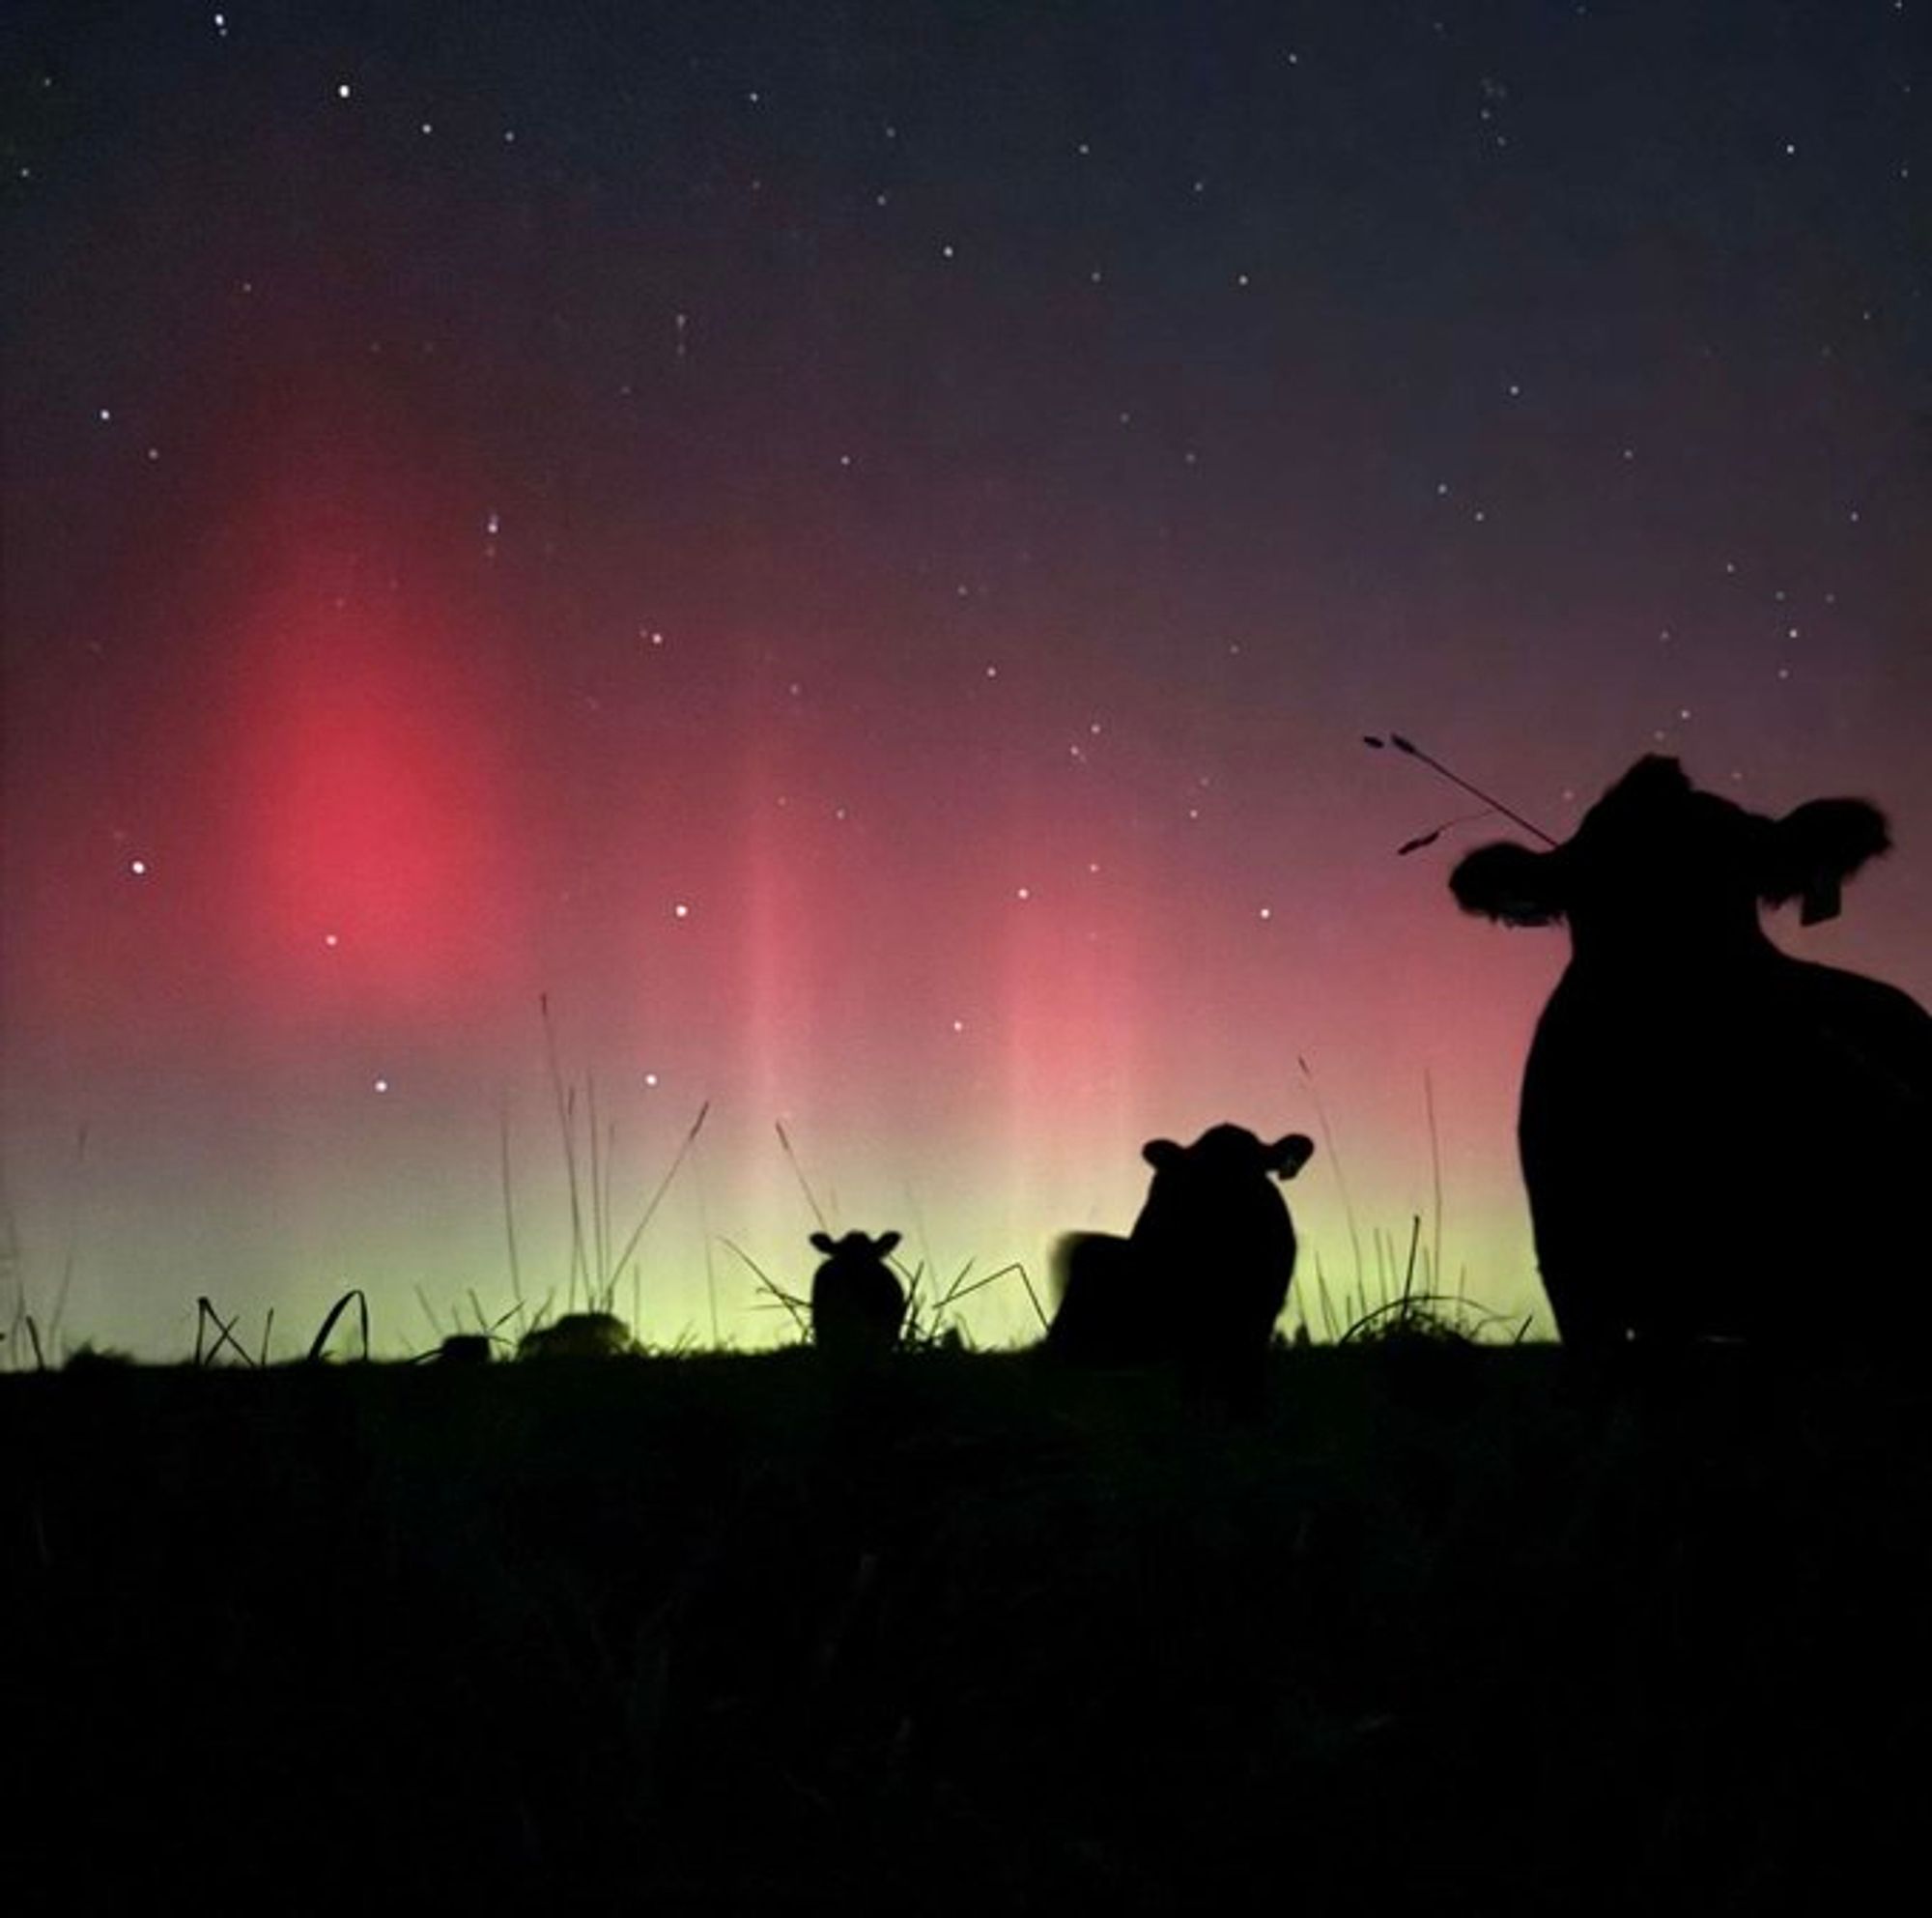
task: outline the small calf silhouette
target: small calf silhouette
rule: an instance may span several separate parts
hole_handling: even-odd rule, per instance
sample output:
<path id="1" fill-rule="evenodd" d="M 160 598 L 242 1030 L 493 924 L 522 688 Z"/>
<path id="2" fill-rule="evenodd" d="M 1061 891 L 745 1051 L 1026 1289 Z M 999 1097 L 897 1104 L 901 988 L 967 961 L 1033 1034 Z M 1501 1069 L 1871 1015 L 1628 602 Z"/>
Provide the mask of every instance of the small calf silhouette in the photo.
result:
<path id="1" fill-rule="evenodd" d="M 1222 1123 L 1188 1146 L 1155 1138 L 1141 1154 L 1153 1170 L 1149 1195 L 1129 1237 L 1083 1232 L 1061 1238 L 1051 1255 L 1058 1305 L 1045 1341 L 1049 1354 L 1084 1365 L 1132 1365 L 1173 1361 L 1200 1376 L 1245 1390 L 1259 1388 L 1268 1340 L 1288 1295 L 1297 1254 L 1291 1212 L 1271 1182 L 1293 1178 L 1313 1154 L 1312 1140 L 1291 1133 L 1268 1145 L 1243 1128 Z"/>
<path id="2" fill-rule="evenodd" d="M 854 1229 L 836 1241 L 824 1231 L 812 1233 L 810 1244 L 827 1255 L 814 1274 L 810 1298 L 813 1343 L 835 1359 L 866 1359 L 888 1353 L 897 1345 L 907 1307 L 905 1291 L 886 1261 L 902 1237 L 891 1230 L 875 1238 Z"/>
<path id="3" fill-rule="evenodd" d="M 1523 1077 L 1518 1139 L 1543 1281 L 1564 1343 L 1598 1352 L 1634 1338 L 1819 1336 L 1836 1331 L 1894 1331 L 1899 1307 L 1923 1317 L 1923 1195 L 1932 1163 L 1932 1017 L 1904 991 L 1859 974 L 1789 958 L 1765 935 L 1758 908 L 1798 900 L 1805 926 L 1837 914 L 1843 881 L 1890 845 L 1884 815 L 1861 799 L 1816 799 L 1775 820 L 1694 787 L 1674 758 L 1643 758 L 1590 810 L 1570 841 L 1546 853 L 1504 843 L 1471 851 L 1449 880 L 1463 909 L 1513 925 L 1569 924 L 1573 958 L 1538 1021 Z"/>

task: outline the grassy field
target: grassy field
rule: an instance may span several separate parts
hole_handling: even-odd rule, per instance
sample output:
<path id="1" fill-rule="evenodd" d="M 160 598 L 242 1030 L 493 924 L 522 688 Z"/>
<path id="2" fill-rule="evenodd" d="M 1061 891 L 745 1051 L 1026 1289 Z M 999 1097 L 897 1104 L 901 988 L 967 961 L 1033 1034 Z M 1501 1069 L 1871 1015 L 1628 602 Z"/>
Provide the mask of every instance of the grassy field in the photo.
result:
<path id="1" fill-rule="evenodd" d="M 61 1887 L 49 1909 L 140 1908 L 164 1885 L 216 1908 L 310 1909 L 381 1894 L 445 1909 L 883 1912 L 1317 1908 L 1650 1911 L 1693 1897 L 1717 1909 L 1861 1908 L 1885 1869 L 1916 1863 L 1926 1702 L 1932 1451 L 1917 1379 L 1868 1362 L 1748 1365 L 1719 1350 L 1619 1382 L 1577 1380 L 1550 1347 L 1442 1348 L 1402 1345 L 1278 1352 L 1264 1415 L 1233 1419 L 1156 1376 L 1063 1376 L 1027 1354 L 920 1353 L 871 1380 L 831 1377 L 810 1351 L 486 1366 L 87 1367 L 0 1377 L 8 1868 Z"/>

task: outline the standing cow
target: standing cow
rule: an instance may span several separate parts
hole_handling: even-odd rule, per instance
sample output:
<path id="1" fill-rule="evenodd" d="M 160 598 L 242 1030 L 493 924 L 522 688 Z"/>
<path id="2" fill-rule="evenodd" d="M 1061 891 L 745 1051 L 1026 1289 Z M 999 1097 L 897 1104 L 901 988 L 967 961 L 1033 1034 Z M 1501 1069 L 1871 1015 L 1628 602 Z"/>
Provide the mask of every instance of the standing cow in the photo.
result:
<path id="1" fill-rule="evenodd" d="M 1932 1017 L 1904 991 L 1854 973 L 1788 958 L 1763 932 L 1758 907 L 1799 900 L 1806 926 L 1837 914 L 1842 882 L 1890 844 L 1884 816 L 1861 799 L 1817 799 L 1776 820 L 1693 787 L 1676 759 L 1645 757 L 1588 812 L 1573 839 L 1546 853 L 1503 843 L 1470 852 L 1449 881 L 1463 909 L 1514 925 L 1569 924 L 1573 958 L 1541 1016 L 1526 1063 L 1518 1133 L 1541 1274 L 1564 1342 L 1596 1351 L 1629 1339 L 1736 1335 L 1801 1339 L 1826 1329 L 1891 1331 L 1900 1305 L 1921 1312 L 1925 1191 L 1932 1173 Z"/>
<path id="2" fill-rule="evenodd" d="M 1259 1388 L 1268 1339 L 1287 1299 L 1297 1252 L 1292 1215 L 1272 1182 L 1293 1178 L 1314 1152 L 1312 1140 L 1291 1133 L 1268 1145 L 1241 1127 L 1222 1123 L 1188 1146 L 1155 1138 L 1142 1149 L 1153 1172 L 1148 1197 L 1129 1237 L 1086 1232 L 1065 1236 L 1055 1245 L 1052 1263 L 1059 1303 L 1045 1341 L 1049 1354 L 1071 1362 L 1105 1366 L 1175 1361 L 1196 1375 L 1248 1393 Z"/>
<path id="3" fill-rule="evenodd" d="M 813 1276 L 810 1300 L 813 1343 L 835 1360 L 861 1360 L 881 1357 L 897 1346 L 907 1307 L 905 1291 L 886 1261 L 902 1240 L 899 1232 L 891 1230 L 875 1238 L 855 1229 L 837 1241 L 824 1231 L 812 1233 L 810 1243 L 826 1256 Z"/>

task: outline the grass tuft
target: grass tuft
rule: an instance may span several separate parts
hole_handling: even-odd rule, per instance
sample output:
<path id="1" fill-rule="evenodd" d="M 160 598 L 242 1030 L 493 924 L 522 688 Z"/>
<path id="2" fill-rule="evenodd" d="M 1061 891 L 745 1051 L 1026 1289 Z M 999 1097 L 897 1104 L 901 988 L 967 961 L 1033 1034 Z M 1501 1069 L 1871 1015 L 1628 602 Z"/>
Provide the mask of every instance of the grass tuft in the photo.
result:
<path id="1" fill-rule="evenodd" d="M 340 1317 L 354 1301 L 358 1311 L 362 1360 L 366 1362 L 370 1358 L 369 1315 L 366 1295 L 360 1287 L 353 1287 L 337 1300 L 325 1318 L 306 1355 L 309 1362 L 319 1362 L 325 1358 L 329 1338 Z"/>

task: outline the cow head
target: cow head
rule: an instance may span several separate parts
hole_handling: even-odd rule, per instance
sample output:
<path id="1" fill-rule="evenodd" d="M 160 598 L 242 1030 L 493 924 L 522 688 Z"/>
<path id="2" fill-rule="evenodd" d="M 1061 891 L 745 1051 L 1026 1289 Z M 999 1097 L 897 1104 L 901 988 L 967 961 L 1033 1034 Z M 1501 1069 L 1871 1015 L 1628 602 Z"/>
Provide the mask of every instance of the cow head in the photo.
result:
<path id="1" fill-rule="evenodd" d="M 1725 798 L 1694 788 L 1675 758 L 1644 757 L 1589 810 L 1572 839 L 1546 853 L 1505 842 L 1478 848 L 1458 863 L 1450 886 L 1461 907 L 1516 926 L 1568 921 L 1577 952 L 1670 947 L 1757 934 L 1757 906 L 1800 900 L 1803 924 L 1833 918 L 1840 909 L 1842 882 L 1890 844 L 1884 816 L 1866 801 L 1843 798 L 1811 801 L 1778 819 L 1747 811 Z"/>
<path id="2" fill-rule="evenodd" d="M 1186 1169 L 1210 1176 L 1233 1179 L 1269 1175 L 1283 1182 L 1294 1176 L 1314 1153 L 1313 1141 L 1303 1134 L 1288 1134 L 1268 1145 L 1243 1128 L 1224 1123 L 1209 1130 L 1189 1148 L 1165 1138 L 1149 1141 L 1143 1148 L 1143 1159 L 1157 1172 Z"/>

